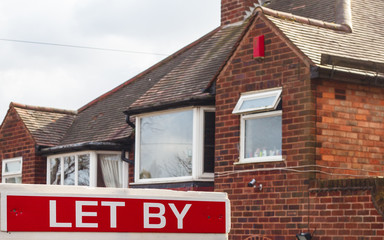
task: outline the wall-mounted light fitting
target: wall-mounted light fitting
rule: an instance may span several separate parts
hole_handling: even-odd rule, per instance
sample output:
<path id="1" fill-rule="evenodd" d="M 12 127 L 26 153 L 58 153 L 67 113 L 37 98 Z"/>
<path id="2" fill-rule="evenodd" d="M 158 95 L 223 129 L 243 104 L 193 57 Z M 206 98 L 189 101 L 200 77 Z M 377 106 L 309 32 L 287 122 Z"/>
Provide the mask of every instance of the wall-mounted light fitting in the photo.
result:
<path id="1" fill-rule="evenodd" d="M 312 235 L 308 232 L 306 233 L 300 233 L 296 235 L 297 239 L 300 240 L 310 240 L 312 239 Z"/>
<path id="2" fill-rule="evenodd" d="M 256 185 L 256 181 L 257 180 L 253 179 L 247 184 L 249 188 L 250 187 L 254 187 L 255 189 L 257 186 L 260 191 L 262 190 L 262 184 L 259 184 L 259 186 Z"/>

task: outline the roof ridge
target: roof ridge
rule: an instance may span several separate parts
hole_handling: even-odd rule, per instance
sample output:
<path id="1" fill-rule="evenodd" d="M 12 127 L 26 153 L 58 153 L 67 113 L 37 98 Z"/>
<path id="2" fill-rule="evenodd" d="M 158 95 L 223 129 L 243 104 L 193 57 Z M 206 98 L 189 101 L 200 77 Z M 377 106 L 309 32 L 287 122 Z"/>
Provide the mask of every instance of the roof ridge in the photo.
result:
<path id="1" fill-rule="evenodd" d="M 14 102 L 11 102 L 9 106 L 12 107 L 25 109 L 32 110 L 48 112 L 55 113 L 60 113 L 65 114 L 76 115 L 77 113 L 77 111 L 62 109 L 45 107 L 28 105 L 23 104 Z"/>
<path id="2" fill-rule="evenodd" d="M 343 14 L 338 14 L 339 18 L 337 19 L 341 20 L 342 18 L 343 23 L 332 23 L 321 20 L 310 18 L 300 16 L 285 12 L 274 10 L 269 8 L 257 6 L 256 11 L 262 12 L 267 15 L 285 20 L 292 21 L 300 23 L 319 27 L 324 28 L 340 31 L 342 31 L 348 33 L 352 33 L 351 17 L 348 17 L 348 13 L 345 14 L 344 17 L 339 17 Z M 348 0 L 340 0 L 337 2 L 344 2 L 342 3 L 349 2 L 349 0 Z M 348 6 L 347 3 L 346 5 L 342 5 L 344 6 Z"/>
<path id="3" fill-rule="evenodd" d="M 157 63 L 148 68 L 142 72 L 138 74 L 126 81 L 109 91 L 96 98 L 79 109 L 78 110 L 79 113 L 85 110 L 91 106 L 102 100 L 126 86 L 132 82 L 149 73 L 157 68 L 161 66 L 190 49 L 199 43 L 202 42 L 220 30 L 224 26 L 220 26 L 215 29 L 201 37 L 189 44 Z"/>

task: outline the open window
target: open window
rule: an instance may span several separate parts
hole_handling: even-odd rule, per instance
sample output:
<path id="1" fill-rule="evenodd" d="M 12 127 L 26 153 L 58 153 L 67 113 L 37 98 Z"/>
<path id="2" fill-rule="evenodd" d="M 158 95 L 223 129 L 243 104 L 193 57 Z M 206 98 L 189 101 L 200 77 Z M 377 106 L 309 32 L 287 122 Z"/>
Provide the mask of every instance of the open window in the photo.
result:
<path id="1" fill-rule="evenodd" d="M 282 88 L 270 90 L 246 93 L 241 96 L 233 111 L 234 114 L 241 114 L 240 139 L 240 161 L 237 163 L 251 163 L 258 162 L 281 161 L 283 160 L 282 155 L 282 109 L 281 96 Z"/>
<path id="2" fill-rule="evenodd" d="M 72 185 L 81 186 L 104 187 L 112 187 L 119 188 L 128 186 L 128 164 L 120 160 L 120 152 L 88 151 L 90 152 L 80 152 L 65 154 L 50 156 L 47 159 L 47 184 L 52 185 Z"/>
<path id="3" fill-rule="evenodd" d="M 21 183 L 22 181 L 22 157 L 17 157 L 19 158 L 5 159 L 2 162 L 2 182 L 5 183 Z"/>
<path id="4" fill-rule="evenodd" d="M 213 108 L 194 107 L 196 108 L 190 108 L 160 112 L 142 115 L 136 117 L 136 142 L 135 183 L 169 182 L 180 181 L 207 180 L 213 181 L 214 163 L 214 142 L 215 114 Z"/>

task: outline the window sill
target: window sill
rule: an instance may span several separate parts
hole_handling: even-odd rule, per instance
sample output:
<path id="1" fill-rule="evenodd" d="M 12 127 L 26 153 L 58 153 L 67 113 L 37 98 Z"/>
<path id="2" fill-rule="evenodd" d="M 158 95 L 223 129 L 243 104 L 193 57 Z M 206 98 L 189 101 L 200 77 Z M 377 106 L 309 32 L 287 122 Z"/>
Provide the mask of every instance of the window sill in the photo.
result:
<path id="1" fill-rule="evenodd" d="M 214 181 L 213 177 L 211 178 L 202 178 L 196 179 L 188 178 L 184 178 L 176 179 L 178 178 L 173 179 L 169 178 L 165 179 L 153 179 L 139 180 L 133 183 L 128 184 L 131 185 L 139 185 L 158 184 L 163 184 L 174 183 L 193 182 L 212 182 Z"/>
<path id="2" fill-rule="evenodd" d="M 176 182 L 177 181 L 169 182 L 165 182 L 137 183 L 131 183 L 129 184 L 130 188 L 138 188 L 159 189 L 170 189 L 174 190 L 195 191 L 213 191 L 214 187 L 214 183 L 213 179 L 211 180 L 202 179 L 200 180 L 180 181 Z"/>
<path id="3" fill-rule="evenodd" d="M 285 161 L 285 158 L 282 156 L 278 156 L 274 157 L 263 157 L 257 158 L 241 159 L 237 162 L 234 163 L 234 165 L 248 164 L 263 163 L 276 162 L 280 162 Z"/>

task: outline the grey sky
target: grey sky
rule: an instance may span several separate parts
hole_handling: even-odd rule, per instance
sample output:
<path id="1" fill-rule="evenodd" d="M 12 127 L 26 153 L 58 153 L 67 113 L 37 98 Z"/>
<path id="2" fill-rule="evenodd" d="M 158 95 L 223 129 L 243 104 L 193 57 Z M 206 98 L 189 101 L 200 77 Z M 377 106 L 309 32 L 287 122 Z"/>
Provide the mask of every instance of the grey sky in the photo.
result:
<path id="1" fill-rule="evenodd" d="M 64 0 L 0 0 L 0 39 L 11 39 L 29 41 L 125 50 L 139 52 L 171 54 L 217 27 L 220 21 L 220 0 Z M 24 104 L 76 110 L 84 105 L 166 57 L 162 55 L 148 54 L 139 54 L 33 44 L 5 41 L 0 40 L 0 122 L 2 122 L 11 101 Z"/>

